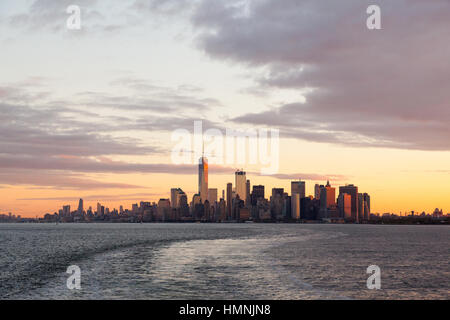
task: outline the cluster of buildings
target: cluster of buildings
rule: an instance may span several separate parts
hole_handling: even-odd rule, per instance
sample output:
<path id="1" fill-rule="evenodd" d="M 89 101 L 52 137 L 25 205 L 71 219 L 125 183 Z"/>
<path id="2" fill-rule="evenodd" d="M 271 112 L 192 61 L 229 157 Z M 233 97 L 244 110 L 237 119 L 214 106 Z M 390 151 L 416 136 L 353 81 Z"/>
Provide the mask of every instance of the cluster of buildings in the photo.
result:
<path id="1" fill-rule="evenodd" d="M 306 182 L 300 180 L 291 182 L 290 194 L 282 188 L 273 188 L 268 195 L 264 185 L 252 185 L 246 176 L 246 172 L 239 170 L 235 172 L 234 183 L 228 183 L 225 189 L 221 191 L 220 198 L 218 189 L 208 187 L 208 159 L 202 155 L 199 162 L 198 173 L 198 191 L 190 200 L 182 188 L 171 188 L 169 199 L 160 199 L 157 203 L 143 202 L 133 205 L 131 210 L 124 210 L 122 206 L 117 210 L 110 210 L 98 203 L 95 211 L 91 208 L 85 211 L 82 198 L 76 211 L 71 211 L 70 206 L 65 206 L 53 215 L 47 214 L 43 220 L 69 222 L 92 221 L 145 222 L 183 221 L 224 222 L 263 221 L 303 221 L 358 222 L 369 221 L 371 217 L 370 206 L 370 196 L 366 193 L 359 193 L 357 185 L 348 185 L 339 187 L 338 194 L 328 181 L 326 185 L 315 184 L 315 196 L 306 196 Z"/>
<path id="2" fill-rule="evenodd" d="M 314 189 L 314 195 L 306 196 L 306 182 L 301 180 L 291 182 L 290 194 L 282 188 L 274 188 L 268 192 L 263 185 L 252 185 L 243 169 L 235 172 L 234 183 L 228 183 L 219 196 L 219 190 L 208 186 L 208 161 L 206 157 L 202 156 L 199 161 L 198 172 L 198 191 L 190 200 L 182 188 L 172 188 L 170 192 L 170 198 L 161 199 L 157 202 L 142 202 L 133 204 L 131 209 L 120 208 L 111 210 L 98 203 L 94 210 L 91 206 L 85 211 L 83 199 L 80 199 L 77 209 L 72 211 L 69 205 L 63 206 L 59 211 L 52 214 L 47 214 L 38 221 L 53 222 L 184 222 L 244 222 L 248 221 L 263 222 L 298 222 L 328 222 L 341 223 L 345 222 L 362 223 L 375 223 L 381 219 L 395 219 L 399 216 L 386 213 L 382 215 L 371 213 L 371 199 L 368 193 L 360 193 L 357 186 L 352 184 L 341 186 L 337 189 L 331 185 L 329 181 L 323 185 L 315 184 Z M 0 222 L 11 222 L 11 215 L 0 215 Z M 444 217 L 442 210 L 436 209 L 432 217 Z M 431 217 L 423 213 L 419 215 L 412 212 L 408 217 Z"/>

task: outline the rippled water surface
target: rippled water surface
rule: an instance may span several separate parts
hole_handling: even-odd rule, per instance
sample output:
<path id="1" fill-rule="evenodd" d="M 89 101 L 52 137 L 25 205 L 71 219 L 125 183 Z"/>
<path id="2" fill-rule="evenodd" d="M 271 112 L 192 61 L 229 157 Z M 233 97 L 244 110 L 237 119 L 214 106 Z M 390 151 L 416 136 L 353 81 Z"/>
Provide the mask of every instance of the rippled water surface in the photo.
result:
<path id="1" fill-rule="evenodd" d="M 5 299 L 450 299 L 450 226 L 397 226 L 341 225 L 263 224 L 32 224 L 0 224 L 0 298 Z M 366 269 L 369 265 L 378 265 L 381 269 L 381 290 L 368 290 Z M 66 268 L 74 264 L 81 268 L 81 290 L 68 290 Z"/>

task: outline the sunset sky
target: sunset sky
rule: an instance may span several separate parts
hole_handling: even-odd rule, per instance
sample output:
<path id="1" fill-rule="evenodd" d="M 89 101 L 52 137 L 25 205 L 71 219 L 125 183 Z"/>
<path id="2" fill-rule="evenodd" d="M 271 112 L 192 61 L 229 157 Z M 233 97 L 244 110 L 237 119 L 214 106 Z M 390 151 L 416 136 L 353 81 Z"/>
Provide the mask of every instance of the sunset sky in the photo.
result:
<path id="1" fill-rule="evenodd" d="M 371 196 L 372 212 L 433 211 L 436 207 L 450 213 L 450 1 L 446 0 L 347 0 L 343 1 L 289 0 L 57 0 L 2 0 L 0 4 L 0 214 L 11 212 L 29 217 L 56 211 L 68 203 L 75 210 L 80 196 L 88 207 L 100 202 L 111 209 L 122 204 L 126 208 L 139 201 L 156 201 L 170 196 L 170 188 L 181 187 L 191 200 L 197 189 L 197 168 L 196 164 L 177 166 L 171 162 L 172 134 L 177 128 L 193 131 L 194 121 L 202 120 L 205 128 L 227 129 L 272 128 L 280 130 L 279 173 L 271 177 L 260 175 L 258 166 L 236 164 L 210 167 L 209 188 L 226 189 L 226 182 L 234 182 L 234 169 L 243 167 L 252 184 L 265 184 L 267 197 L 272 187 L 283 187 L 289 192 L 292 178 L 306 180 L 307 194 L 313 194 L 314 184 L 329 181 L 334 186 L 352 183 Z M 381 7 L 382 30 L 368 30 L 366 9 L 372 3 Z M 67 30 L 68 5 L 81 6 L 81 30 Z"/>

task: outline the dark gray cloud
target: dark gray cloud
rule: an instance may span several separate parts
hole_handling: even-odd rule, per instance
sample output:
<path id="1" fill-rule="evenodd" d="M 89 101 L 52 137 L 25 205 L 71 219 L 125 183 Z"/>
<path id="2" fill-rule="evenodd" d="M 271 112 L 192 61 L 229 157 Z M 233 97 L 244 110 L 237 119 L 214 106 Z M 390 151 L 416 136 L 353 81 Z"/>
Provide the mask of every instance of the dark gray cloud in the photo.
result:
<path id="1" fill-rule="evenodd" d="M 426 1 L 404 0 L 394 1 L 378 0 L 382 13 L 382 30 L 369 31 L 366 27 L 366 9 L 373 1 L 348 0 L 340 1 L 287 0 L 282 2 L 271 0 L 259 1 L 230 1 L 216 2 L 213 7 L 209 1 L 203 1 L 192 17 L 193 24 L 201 31 L 198 37 L 198 46 L 212 57 L 249 66 L 264 66 L 267 71 L 263 76 L 255 76 L 255 80 L 267 90 L 312 88 L 312 92 L 306 95 L 306 104 L 294 103 L 259 114 L 248 114 L 235 118 L 236 122 L 278 126 L 289 136 L 312 141 L 337 143 L 356 146 L 368 146 L 431 150 L 450 150 L 450 108 L 448 104 L 450 100 L 450 42 L 445 40 L 450 38 L 450 2 L 446 0 Z"/>

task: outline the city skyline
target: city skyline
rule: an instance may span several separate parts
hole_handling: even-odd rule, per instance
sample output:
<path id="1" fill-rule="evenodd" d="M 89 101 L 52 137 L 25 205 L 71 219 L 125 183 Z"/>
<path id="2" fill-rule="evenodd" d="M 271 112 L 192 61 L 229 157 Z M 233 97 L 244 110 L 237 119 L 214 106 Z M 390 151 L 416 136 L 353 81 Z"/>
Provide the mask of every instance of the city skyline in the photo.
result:
<path id="1" fill-rule="evenodd" d="M 73 196 L 57 198 L 17 199 L 18 200 L 34 202 L 39 201 L 58 203 L 59 208 L 67 205 L 72 205 L 78 203 L 80 199 L 87 199 L 86 203 L 93 207 L 100 202 L 112 208 L 126 207 L 131 208 L 137 202 L 145 201 L 157 203 L 161 199 L 171 199 L 170 191 L 166 192 L 163 191 L 159 193 L 146 192 L 131 194 L 132 195 L 118 193 L 116 196 L 112 195 L 90 195 L 82 197 L 78 196 Z M 296 179 L 303 182 L 303 187 L 306 196 L 316 197 L 317 187 L 321 184 L 330 184 L 330 179 L 325 175 L 323 175 L 324 180 L 312 179 L 302 179 L 302 174 L 280 174 L 270 178 L 278 182 L 274 182 L 265 190 L 271 190 L 274 188 L 282 188 L 290 191 Z M 217 183 L 209 185 L 209 167 L 207 157 L 203 154 L 199 160 L 197 177 L 198 183 L 198 188 L 196 192 L 191 188 L 183 189 L 189 201 L 196 194 L 200 195 L 202 186 L 208 190 L 206 196 L 208 199 L 208 191 L 214 189 L 221 194 L 227 191 L 226 182 L 222 189 Z M 234 174 L 232 185 L 233 191 L 237 187 L 237 177 L 242 173 L 244 178 L 240 183 L 239 192 L 246 191 L 246 173 L 241 169 L 228 168 L 216 165 L 212 167 L 219 169 L 219 173 L 212 172 L 212 176 L 224 181 L 231 180 L 226 178 L 227 174 Z M 432 213 L 435 209 L 439 209 L 444 212 L 450 212 L 437 204 L 429 208 L 419 209 L 413 207 L 405 208 L 401 210 L 371 210 L 377 214 L 389 213 L 402 215 L 406 215 L 412 212 L 420 212 Z M 48 210 L 41 211 L 37 211 L 30 213 L 14 210 L 0 210 L 0 214 L 12 213 L 31 218 L 38 216 L 39 217 L 51 212 L 50 205 Z M 267 181 L 261 174 L 253 170 L 253 180 L 258 181 L 255 185 L 266 185 L 260 181 Z M 340 184 L 338 179 L 333 186 L 340 188 L 353 185 L 352 179 Z M 124 203 L 121 198 L 127 198 L 129 201 Z M 194 173 L 185 176 L 188 177 L 196 176 Z M 193 185 L 192 181 L 187 181 L 187 185 Z M 320 174 L 307 174 L 315 176 L 320 176 Z M 150 185 L 149 190 L 154 188 Z"/>
<path id="2" fill-rule="evenodd" d="M 338 5 L 335 1 L 287 1 L 281 7 L 276 0 L 258 1 L 234 0 L 219 2 L 212 8 L 206 0 L 184 1 L 67 1 L 18 0 L 0 2 L 0 62 L 0 214 L 12 213 L 32 218 L 70 203 L 76 209 L 79 197 L 94 207 L 100 201 L 112 208 L 122 205 L 129 207 L 141 199 L 157 202 L 161 198 L 170 198 L 170 188 L 182 185 L 190 200 L 198 189 L 196 155 L 196 165 L 178 165 L 172 162 L 171 153 L 175 144 L 170 137 L 179 129 L 193 132 L 194 121 L 203 121 L 204 130 L 250 129 L 271 128 L 279 130 L 278 172 L 269 177 L 259 174 L 263 165 L 246 163 L 214 164 L 210 155 L 208 188 L 217 189 L 219 198 L 229 181 L 235 183 L 234 171 L 244 168 L 253 185 L 290 190 L 292 180 L 306 180 L 306 195 L 316 195 L 315 184 L 330 181 L 333 187 L 354 184 L 371 195 L 373 212 L 432 212 L 436 207 L 450 213 L 450 171 L 449 52 L 450 22 L 448 18 L 449 1 L 378 0 L 383 21 L 381 30 L 369 30 L 366 25 L 368 1 L 350 0 Z M 67 29 L 67 6 L 80 5 L 81 29 Z M 240 190 L 247 194 L 246 181 L 241 181 Z"/>
<path id="3" fill-rule="evenodd" d="M 289 207 L 287 215 L 289 220 L 306 220 L 302 199 L 317 200 L 318 211 L 315 219 L 338 217 L 352 219 L 357 222 L 364 220 L 369 221 L 371 215 L 380 217 L 389 214 L 402 216 L 402 212 L 398 213 L 392 212 L 374 212 L 370 210 L 371 204 L 370 195 L 366 192 L 362 193 L 358 192 L 358 186 L 353 184 L 337 185 L 332 186 L 328 179 L 325 184 L 313 184 L 314 194 L 307 194 L 306 189 L 307 182 L 300 179 L 290 182 L 290 190 L 276 187 L 267 190 L 272 192 L 272 197 L 265 196 L 265 185 L 251 185 L 251 180 L 247 179 L 246 172 L 239 168 L 234 172 L 235 180 L 234 185 L 231 181 L 221 191 L 222 197 L 218 197 L 218 188 L 208 188 L 209 173 L 208 166 L 208 159 L 202 151 L 202 156 L 199 160 L 198 171 L 198 192 L 192 192 L 191 198 L 180 186 L 171 188 L 168 197 L 162 197 L 156 200 L 141 199 L 127 208 L 121 204 L 118 209 L 114 207 L 110 208 L 101 200 L 96 201 L 96 211 L 92 205 L 86 205 L 83 198 L 78 198 L 78 206 L 76 210 L 71 210 L 72 206 L 66 203 L 59 208 L 59 217 L 73 217 L 74 213 L 82 216 L 89 215 L 97 217 L 109 214 L 138 213 L 143 205 L 152 206 L 156 209 L 167 205 L 170 209 L 180 209 L 182 201 L 191 212 L 185 216 L 195 218 L 194 212 L 196 203 L 206 204 L 201 195 L 206 189 L 207 200 L 212 210 L 220 210 L 220 202 L 224 201 L 223 213 L 227 220 L 237 220 L 231 216 L 235 208 L 235 199 L 240 199 L 244 208 L 254 208 L 258 199 L 268 201 L 273 212 L 273 196 L 279 192 L 287 197 Z M 426 214 L 430 214 L 430 212 L 410 210 L 403 212 L 403 216 Z M 37 217 L 41 218 L 52 214 L 47 212 Z M 440 214 L 445 216 L 450 214 L 440 209 Z M 440 208 L 435 208 L 431 214 L 436 214 Z M 249 220 L 256 219 L 249 213 Z M 216 217 L 216 222 L 225 220 Z M 275 216 L 270 218 L 276 220 Z M 335 194 L 338 188 L 339 193 Z M 56 210 L 53 214 L 58 214 Z"/>

